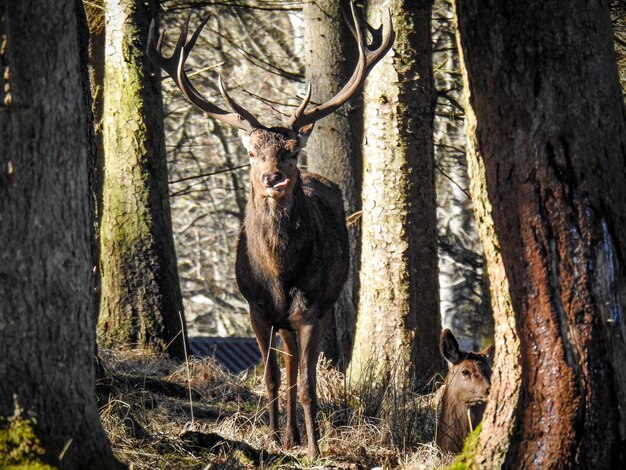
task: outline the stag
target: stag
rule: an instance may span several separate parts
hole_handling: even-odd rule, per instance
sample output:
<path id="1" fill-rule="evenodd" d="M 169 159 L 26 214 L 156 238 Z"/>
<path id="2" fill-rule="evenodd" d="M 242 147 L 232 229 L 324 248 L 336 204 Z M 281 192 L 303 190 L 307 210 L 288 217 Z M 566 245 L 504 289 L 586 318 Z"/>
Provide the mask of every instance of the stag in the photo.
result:
<path id="1" fill-rule="evenodd" d="M 449 329 L 443 329 L 440 338 L 440 350 L 442 355 L 447 361 L 449 369 L 445 382 L 443 395 L 441 399 L 439 417 L 436 433 L 436 443 L 442 450 L 456 453 L 460 452 L 467 436 L 482 419 L 491 384 L 490 380 L 494 349 L 492 345 L 477 353 L 460 350 L 457 340 Z"/>
<path id="2" fill-rule="evenodd" d="M 278 394 L 281 380 L 275 349 L 276 334 L 283 342 L 287 384 L 287 423 L 283 443 L 285 449 L 301 444 L 296 419 L 296 402 L 298 398 L 304 410 L 308 457 L 319 456 L 316 387 L 316 365 L 318 357 L 318 343 L 324 316 L 334 305 L 347 278 L 349 267 L 349 244 L 341 191 L 336 184 L 317 174 L 301 171 L 296 162 L 317 121 L 337 110 L 360 88 L 371 69 L 390 49 L 395 36 L 390 15 L 385 35 L 382 24 L 377 30 L 359 18 L 351 4 L 351 29 L 358 45 L 358 62 L 350 79 L 336 95 L 326 102 L 307 110 L 311 95 L 310 83 L 300 105 L 285 125 L 266 128 L 247 110 L 233 100 L 219 77 L 218 86 L 223 98 L 232 111 L 227 111 L 207 101 L 192 84 L 185 71 L 185 62 L 208 18 L 203 21 L 188 40 L 189 16 L 185 22 L 172 56 L 166 59 L 161 52 L 164 32 L 156 42 L 154 21 L 150 28 L 147 53 L 152 60 L 168 74 L 191 102 L 211 117 L 239 129 L 242 142 L 250 158 L 250 192 L 237 249 L 236 274 L 239 289 L 248 302 L 252 326 L 266 366 L 265 383 L 269 399 L 269 424 L 272 438 L 279 443 L 278 410 Z"/>

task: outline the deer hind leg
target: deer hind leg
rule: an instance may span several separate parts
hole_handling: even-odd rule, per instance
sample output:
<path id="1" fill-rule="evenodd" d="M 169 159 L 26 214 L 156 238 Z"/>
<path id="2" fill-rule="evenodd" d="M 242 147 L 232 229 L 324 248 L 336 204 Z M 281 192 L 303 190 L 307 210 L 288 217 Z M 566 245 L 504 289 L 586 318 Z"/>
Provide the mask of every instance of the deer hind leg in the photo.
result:
<path id="1" fill-rule="evenodd" d="M 300 436 L 297 424 L 296 410 L 297 394 L 297 387 L 299 355 L 295 333 L 285 330 L 281 330 L 280 335 L 285 347 L 285 353 L 284 358 L 287 377 L 287 427 L 283 442 L 284 448 L 289 449 L 301 443 Z"/>
<path id="2" fill-rule="evenodd" d="M 318 445 L 319 431 L 316 419 L 317 411 L 316 382 L 316 367 L 318 356 L 317 350 L 318 346 L 319 325 L 316 320 L 313 324 L 305 324 L 300 327 L 297 332 L 298 344 L 300 355 L 300 370 L 299 399 L 304 409 L 308 445 L 307 450 L 307 456 L 312 459 L 320 454 Z"/>
<path id="3" fill-rule="evenodd" d="M 280 444 L 278 424 L 278 395 L 280 384 L 280 372 L 277 361 L 275 349 L 275 335 L 273 329 L 263 321 L 259 320 L 259 315 L 251 312 L 252 327 L 256 337 L 259 348 L 262 354 L 265 371 L 264 376 L 265 384 L 268 395 L 269 421 L 271 437 L 276 443 Z"/>

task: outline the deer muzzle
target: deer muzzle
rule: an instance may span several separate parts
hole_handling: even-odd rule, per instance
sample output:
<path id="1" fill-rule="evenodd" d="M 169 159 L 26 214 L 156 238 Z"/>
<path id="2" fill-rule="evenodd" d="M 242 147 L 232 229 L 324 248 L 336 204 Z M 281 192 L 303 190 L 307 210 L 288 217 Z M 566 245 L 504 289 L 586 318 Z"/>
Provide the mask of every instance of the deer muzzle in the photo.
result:
<path id="1" fill-rule="evenodd" d="M 291 179 L 286 177 L 282 172 L 277 172 L 273 173 L 266 173 L 262 175 L 261 180 L 262 184 L 271 192 L 282 193 L 289 187 L 291 183 Z"/>

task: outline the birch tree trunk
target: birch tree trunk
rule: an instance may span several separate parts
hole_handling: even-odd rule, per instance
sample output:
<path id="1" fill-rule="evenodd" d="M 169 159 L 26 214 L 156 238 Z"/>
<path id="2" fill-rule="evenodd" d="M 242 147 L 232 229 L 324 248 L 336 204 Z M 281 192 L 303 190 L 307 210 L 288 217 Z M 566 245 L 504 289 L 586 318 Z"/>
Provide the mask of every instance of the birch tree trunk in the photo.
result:
<path id="1" fill-rule="evenodd" d="M 434 101 L 431 64 L 431 2 L 385 1 L 368 2 L 368 14 L 372 24 L 378 24 L 382 14 L 391 9 L 396 37 L 392 51 L 373 69 L 365 86 L 364 104 L 362 244 L 358 319 L 352 365 L 353 375 L 372 374 L 382 383 L 392 378 L 398 383 L 424 384 L 440 366 L 438 335 L 441 328 L 438 301 L 436 213 L 432 135 Z"/>
<path id="2" fill-rule="evenodd" d="M 510 285 L 512 313 L 496 319 L 496 331 L 507 330 L 513 342 L 498 343 L 494 390 L 497 405 L 488 407 L 475 465 L 481 467 L 528 468 L 623 468 L 626 433 L 626 329 L 623 318 L 625 303 L 626 198 L 622 195 L 626 184 L 626 122 L 611 40 L 611 24 L 606 3 L 566 2 L 490 2 L 457 0 L 458 27 L 469 89 L 469 104 L 475 117 L 476 148 L 484 165 L 487 191 L 502 252 L 502 259 Z"/>
<path id="3" fill-rule="evenodd" d="M 103 126 L 104 154 L 103 208 L 100 227 L 102 292 L 98 330 L 101 343 L 108 346 L 123 345 L 167 352 L 174 357 L 183 358 L 186 339 L 186 330 L 171 225 L 159 74 L 146 56 L 145 48 L 150 20 L 156 14 L 157 1 L 109 0 L 105 2 L 106 14 L 106 39 Z"/>
<path id="4" fill-rule="evenodd" d="M 100 424 L 95 395 L 95 318 L 92 301 L 93 290 L 90 245 L 91 226 L 89 188 L 89 163 L 95 156 L 91 117 L 86 52 L 88 39 L 84 14 L 80 1 L 0 1 L 0 62 L 2 86 L 0 92 L 0 312 L 0 448 L 6 451 L 0 455 L 0 468 L 30 468 L 40 462 L 65 468 L 123 468 L 112 455 L 109 442 Z"/>

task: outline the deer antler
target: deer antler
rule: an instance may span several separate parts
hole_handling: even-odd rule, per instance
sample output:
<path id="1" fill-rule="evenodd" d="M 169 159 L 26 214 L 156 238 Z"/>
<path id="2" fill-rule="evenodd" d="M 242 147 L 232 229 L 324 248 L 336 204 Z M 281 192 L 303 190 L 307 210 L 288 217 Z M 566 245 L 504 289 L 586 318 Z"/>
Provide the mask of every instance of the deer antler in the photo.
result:
<path id="1" fill-rule="evenodd" d="M 190 14 L 184 23 L 173 53 L 169 58 L 164 57 L 161 51 L 165 30 L 160 36 L 157 43 L 155 34 L 156 26 L 153 19 L 149 30 L 148 43 L 146 51 L 149 58 L 169 75 L 187 98 L 195 105 L 210 116 L 225 123 L 249 132 L 254 129 L 265 128 L 252 114 L 233 100 L 227 92 L 220 77 L 218 81 L 218 86 L 223 97 L 235 112 L 228 112 L 213 104 L 204 98 L 192 84 L 185 72 L 184 65 L 202 30 L 209 18 L 204 19 L 188 41 L 187 39 Z"/>
<path id="2" fill-rule="evenodd" d="M 335 111 L 351 98 L 354 93 L 358 90 L 375 64 L 389 51 L 395 38 L 390 10 L 388 14 L 389 29 L 383 38 L 383 25 L 376 29 L 363 20 L 358 18 L 354 4 L 350 2 L 352 21 L 351 23 L 344 12 L 348 25 L 356 39 L 359 51 L 359 58 L 356 68 L 351 77 L 341 90 L 331 99 L 309 111 L 305 110 L 311 96 L 311 84 L 307 88 L 307 92 L 301 104 L 288 122 L 288 126 L 297 131 L 313 124 L 318 120 L 330 114 Z M 367 29 L 372 39 L 370 45 L 364 41 L 362 35 L 362 28 Z"/>

